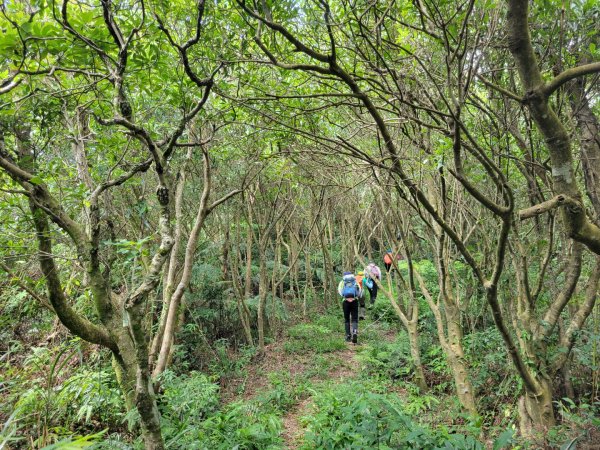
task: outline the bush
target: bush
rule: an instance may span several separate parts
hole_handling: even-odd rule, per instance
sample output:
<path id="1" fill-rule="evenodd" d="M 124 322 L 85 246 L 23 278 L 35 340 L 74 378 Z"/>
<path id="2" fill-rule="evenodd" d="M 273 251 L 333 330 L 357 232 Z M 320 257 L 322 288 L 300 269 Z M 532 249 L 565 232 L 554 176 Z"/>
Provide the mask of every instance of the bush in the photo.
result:
<path id="1" fill-rule="evenodd" d="M 81 350 L 79 340 L 75 339 L 56 348 L 35 347 L 24 361 L 22 371 L 14 370 L 11 384 L 6 383 L 10 393 L 5 397 L 7 412 L 11 416 L 7 426 L 0 434 L 0 443 L 7 439 L 13 443 L 27 438 L 37 446 L 41 446 L 56 442 L 77 432 L 98 431 L 104 427 L 119 428 L 124 415 L 123 398 L 111 368 L 99 365 L 95 368 L 89 366 L 77 367 L 78 355 Z"/>
<path id="2" fill-rule="evenodd" d="M 465 354 L 470 367 L 473 386 L 476 391 L 481 411 L 495 420 L 495 425 L 499 425 L 498 419 L 506 416 L 502 410 L 503 404 L 514 404 L 520 390 L 517 379 L 514 374 L 513 365 L 509 361 L 500 334 L 495 327 L 466 335 L 464 339 Z"/>
<path id="3" fill-rule="evenodd" d="M 246 449 L 262 449 L 281 443 L 279 436 L 282 423 L 274 411 L 278 405 L 270 405 L 271 401 L 276 403 L 276 395 L 250 403 L 235 402 L 225 406 L 222 410 L 218 410 L 219 400 L 219 387 L 212 378 L 196 371 L 184 376 L 177 376 L 172 372 L 166 371 L 162 378 L 163 393 L 160 398 L 160 407 L 162 418 L 162 426 L 166 447 L 173 449 L 229 449 L 233 448 Z"/>
<path id="4" fill-rule="evenodd" d="M 279 436 L 282 426 L 281 419 L 273 412 L 264 411 L 257 403 L 234 402 L 228 405 L 221 411 L 213 415 L 203 422 L 190 441 L 182 441 L 172 448 L 193 449 L 201 449 L 228 450 L 234 448 L 252 450 L 266 449 L 281 445 L 282 441 Z"/>
<path id="5" fill-rule="evenodd" d="M 372 342 L 370 346 L 365 348 L 358 357 L 360 361 L 364 364 L 364 368 L 370 376 L 376 379 L 387 380 L 394 380 L 408 377 L 412 372 L 412 365 L 408 340 L 405 332 L 401 331 L 394 342 L 388 342 L 382 341 L 376 342 Z"/>
<path id="6" fill-rule="evenodd" d="M 315 395 L 315 413 L 302 419 L 308 428 L 302 448 L 307 449 L 317 448 L 330 449 L 365 448 L 439 449 L 466 449 L 483 450 L 484 446 L 471 437 L 454 434 L 443 428 L 433 431 L 415 424 L 405 411 L 402 403 L 396 394 L 385 394 L 371 392 L 372 386 L 367 387 L 357 382 L 336 386 Z"/>
<path id="7" fill-rule="evenodd" d="M 163 392 L 160 398 L 160 408 L 163 419 L 171 425 L 180 428 L 187 425 L 199 423 L 217 408 L 219 400 L 219 387 L 214 380 L 202 373 L 192 372 L 184 376 L 176 376 L 172 371 L 166 371 L 161 377 Z"/>
<path id="8" fill-rule="evenodd" d="M 318 353 L 325 353 L 337 351 L 346 348 L 343 335 L 342 333 L 335 333 L 325 326 L 309 324 L 300 324 L 288 329 L 290 339 L 285 342 L 284 349 L 287 353 L 304 353 L 308 351 L 312 351 Z"/>

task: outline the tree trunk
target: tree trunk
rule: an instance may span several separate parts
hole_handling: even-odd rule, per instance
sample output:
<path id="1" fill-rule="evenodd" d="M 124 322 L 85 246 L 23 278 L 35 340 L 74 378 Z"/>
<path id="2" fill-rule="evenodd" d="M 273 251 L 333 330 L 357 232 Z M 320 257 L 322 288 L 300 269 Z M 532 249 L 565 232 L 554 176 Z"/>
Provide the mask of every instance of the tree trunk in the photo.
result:
<path id="1" fill-rule="evenodd" d="M 242 260 L 239 249 L 240 238 L 239 227 L 239 221 L 235 220 L 236 225 L 237 223 L 235 236 L 236 238 L 236 251 L 231 260 L 232 264 L 231 279 L 234 294 L 237 301 L 237 306 L 247 345 L 254 346 L 251 330 L 250 321 L 250 313 L 246 304 L 243 289 L 240 280 L 240 263 Z"/>
<path id="2" fill-rule="evenodd" d="M 244 292 L 244 296 L 246 299 L 250 297 L 252 293 L 252 251 L 253 241 L 252 218 L 253 218 L 251 206 L 249 204 L 248 209 L 248 226 L 246 238 L 246 249 L 245 254 L 246 260 L 245 277 Z"/>
<path id="3" fill-rule="evenodd" d="M 327 305 L 331 304 L 331 293 L 335 288 L 335 284 L 333 276 L 333 270 L 331 261 L 327 247 L 324 234 L 325 229 L 320 229 L 317 221 L 317 231 L 319 236 L 319 240 L 321 247 L 323 259 L 323 285 L 324 301 Z"/>
<path id="4" fill-rule="evenodd" d="M 406 327 L 408 334 L 411 356 L 413 364 L 415 383 L 419 388 L 420 390 L 425 391 L 428 389 L 425 378 L 421 357 L 419 344 L 418 321 L 416 320 L 411 320 L 406 323 Z"/>
<path id="5" fill-rule="evenodd" d="M 229 278 L 229 262 L 230 256 L 229 258 L 230 248 L 230 232 L 228 224 L 227 226 L 222 247 L 221 266 L 222 277 L 223 281 L 227 281 Z"/>
<path id="6" fill-rule="evenodd" d="M 474 392 L 470 378 L 469 372 L 463 355 L 460 355 L 459 352 L 451 348 L 446 352 L 447 354 L 448 362 L 452 372 L 458 398 L 460 403 L 464 409 L 474 416 L 478 414 L 475 403 Z"/>
<path id="7" fill-rule="evenodd" d="M 594 208 L 594 223 L 600 223 L 600 123 L 592 110 L 586 97 L 584 80 L 580 79 L 571 82 L 568 89 L 573 115 L 577 122 L 581 144 L 581 159 L 586 189 L 586 192 Z"/>
<path id="8" fill-rule="evenodd" d="M 444 328 L 444 320 L 442 316 L 442 308 L 439 307 L 439 303 L 434 302 L 431 293 L 427 288 L 421 275 L 415 270 L 415 275 L 418 280 L 423 294 L 435 318 L 439 342 L 444 351 L 447 360 L 454 379 L 456 392 L 462 407 L 472 415 L 478 414 L 475 404 L 474 392 L 470 378 L 468 367 L 464 358 L 464 353 L 462 345 L 462 329 L 458 320 L 459 316 L 458 309 L 452 300 L 447 298 L 447 293 L 440 280 L 440 286 L 443 292 L 444 306 L 443 311 L 446 317 L 447 333 Z M 446 276 L 447 272 L 442 269 L 446 266 L 438 264 L 438 271 L 441 272 L 441 276 Z"/>
<path id="9" fill-rule="evenodd" d="M 448 360 L 454 379 L 456 390 L 460 403 L 470 414 L 474 415 L 478 414 L 475 404 L 474 391 L 471 381 L 467 364 L 465 358 L 462 344 L 463 332 L 460 323 L 460 312 L 457 306 L 454 298 L 451 298 L 447 295 L 443 295 L 444 300 L 444 310 L 446 318 L 447 338 L 446 352 Z"/>
<path id="10" fill-rule="evenodd" d="M 550 379 L 539 379 L 539 389 L 538 394 L 527 392 L 519 400 L 520 430 L 523 436 L 530 439 L 536 437 L 537 434 L 546 435 L 549 429 L 555 425 L 555 419 L 552 404 L 552 385 Z"/>
<path id="11" fill-rule="evenodd" d="M 127 409 L 135 408 L 139 411 L 142 436 L 146 450 L 162 450 L 164 446 L 160 426 L 160 416 L 155 399 L 153 384 L 147 364 L 139 365 L 136 360 L 135 351 L 129 343 L 123 345 L 123 340 L 131 340 L 127 334 L 123 332 L 120 341 L 121 356 L 114 356 L 113 365 L 119 385 L 124 395 Z"/>
<path id="12" fill-rule="evenodd" d="M 266 259 L 266 250 L 267 242 L 265 242 L 268 236 L 263 236 L 259 246 L 259 299 L 257 311 L 258 343 L 258 349 L 260 354 L 264 353 L 265 345 L 265 310 L 266 302 L 269 290 L 269 282 L 267 274 Z"/>

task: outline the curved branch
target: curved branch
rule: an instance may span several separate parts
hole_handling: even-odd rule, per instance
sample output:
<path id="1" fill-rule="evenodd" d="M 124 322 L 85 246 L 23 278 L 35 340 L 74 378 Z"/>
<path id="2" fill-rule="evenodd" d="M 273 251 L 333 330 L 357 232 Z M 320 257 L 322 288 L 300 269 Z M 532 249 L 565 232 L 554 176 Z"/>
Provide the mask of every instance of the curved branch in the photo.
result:
<path id="1" fill-rule="evenodd" d="M 86 261 L 89 256 L 86 251 L 87 242 L 88 240 L 84 229 L 67 214 L 56 199 L 52 196 L 45 185 L 36 179 L 36 176 L 21 168 L 4 157 L 0 155 L 0 168 L 3 168 L 13 180 L 22 186 L 28 193 L 29 198 L 35 203 L 35 206 L 43 210 L 49 215 L 53 222 L 66 232 L 70 236 L 78 251 L 78 255 Z"/>
<path id="2" fill-rule="evenodd" d="M 493 90 L 497 91 L 505 96 L 517 101 L 518 102 L 522 102 L 522 97 L 511 91 L 495 84 L 489 81 L 481 75 L 477 75 L 477 78 L 482 81 L 482 83 Z"/>
<path id="3" fill-rule="evenodd" d="M 573 208 L 582 208 L 582 205 L 574 199 L 562 194 L 559 194 L 553 198 L 534 206 L 522 210 L 518 212 L 519 220 L 525 220 L 539 215 L 562 206 L 565 206 Z"/>
<path id="4" fill-rule="evenodd" d="M 20 280 L 19 276 L 13 273 L 11 269 L 7 266 L 4 263 L 0 262 L 0 268 L 4 270 L 9 277 L 9 282 L 14 283 L 29 294 L 33 298 L 37 301 L 43 306 L 48 309 L 52 312 L 54 312 L 54 308 L 47 298 L 39 295 L 30 287 Z"/>
<path id="5" fill-rule="evenodd" d="M 555 360 L 552 362 L 552 367 L 556 373 L 565 363 L 575 343 L 578 332 L 581 328 L 593 310 L 598 296 L 598 285 L 600 281 L 600 258 L 596 258 L 596 264 L 587 284 L 584 302 L 579 307 L 572 319 L 559 343 L 559 347 L 567 351 L 558 352 Z"/>
<path id="6" fill-rule="evenodd" d="M 49 300 L 60 321 L 74 334 L 89 342 L 104 346 L 110 349 L 115 353 L 119 353 L 118 347 L 104 327 L 93 323 L 75 311 L 69 304 L 64 294 L 58 274 L 58 270 L 55 264 L 52 251 L 52 245 L 49 236 L 49 229 L 47 220 L 40 209 L 32 203 L 30 204 L 33 220 L 35 226 L 39 249 L 39 259 L 41 268 L 46 280 Z"/>
<path id="7" fill-rule="evenodd" d="M 297 51 L 304 53 L 320 62 L 329 63 L 332 61 L 331 55 L 326 55 L 318 52 L 307 46 L 298 39 L 283 26 L 259 15 L 247 7 L 244 0 L 237 0 L 237 4 L 248 14 L 255 19 L 263 23 L 273 30 L 278 32 L 288 40 L 293 45 L 294 45 Z"/>
<path id="8" fill-rule="evenodd" d="M 537 339 L 542 342 L 551 335 L 563 310 L 572 297 L 580 277 L 582 262 L 582 250 L 580 242 L 573 242 L 573 250 L 570 259 L 565 279 L 563 283 L 563 288 L 559 294 L 552 302 L 542 321 L 544 326 L 541 330 L 540 337 Z"/>
<path id="9" fill-rule="evenodd" d="M 600 61 L 571 68 L 564 71 L 555 77 L 549 82 L 544 85 L 543 92 L 546 96 L 550 96 L 555 91 L 567 82 L 573 79 L 590 74 L 600 72 Z"/>

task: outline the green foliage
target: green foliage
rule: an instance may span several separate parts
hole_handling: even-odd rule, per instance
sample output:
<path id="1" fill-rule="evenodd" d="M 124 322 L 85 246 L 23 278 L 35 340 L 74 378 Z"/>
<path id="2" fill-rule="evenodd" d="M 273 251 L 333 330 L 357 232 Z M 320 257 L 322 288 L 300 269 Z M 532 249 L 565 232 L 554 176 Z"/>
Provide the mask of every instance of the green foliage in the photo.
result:
<path id="1" fill-rule="evenodd" d="M 502 338 L 496 328 L 486 328 L 486 329 L 469 334 L 464 337 L 464 348 L 466 357 L 469 364 L 472 384 L 478 395 L 480 409 L 485 416 L 497 426 L 503 422 L 508 425 L 507 421 L 513 418 L 511 414 L 506 414 L 513 408 L 505 409 L 502 404 L 514 404 L 520 392 L 516 377 L 508 360 L 507 354 L 503 347 Z"/>
<path id="2" fill-rule="evenodd" d="M 101 432 L 85 436 L 73 437 L 62 440 L 52 445 L 43 447 L 41 450 L 78 450 L 91 447 L 95 445 L 100 438 L 105 434 L 107 430 L 100 431 Z"/>
<path id="3" fill-rule="evenodd" d="M 592 405 L 586 403 L 582 403 L 578 405 L 569 398 L 563 398 L 555 402 L 558 414 L 561 418 L 561 423 L 549 430 L 545 438 L 550 446 L 563 449 L 569 448 L 569 444 L 574 448 L 574 444 L 579 441 L 585 442 L 589 437 L 593 441 L 597 438 L 597 434 L 600 429 L 600 401 Z"/>
<path id="4" fill-rule="evenodd" d="M 280 414 L 285 414 L 293 405 L 297 403 L 299 399 L 307 393 L 309 388 L 308 376 L 294 379 L 288 370 L 279 372 L 272 372 L 267 375 L 270 382 L 270 387 L 257 397 L 257 401 L 267 409 Z"/>
<path id="5" fill-rule="evenodd" d="M 204 374 L 193 371 L 185 375 L 177 376 L 171 371 L 165 371 L 161 376 L 160 380 L 163 390 L 160 401 L 161 405 L 166 405 L 163 416 L 182 422 L 186 422 L 192 420 L 201 420 L 210 413 L 215 410 L 218 404 L 218 396 L 219 388 L 215 381 Z"/>
<path id="6" fill-rule="evenodd" d="M 12 379 L 6 384 L 9 394 L 6 398 L 8 410 L 1 411 L 10 415 L 10 419 L 0 434 L 0 440 L 17 442 L 25 438 L 34 440 L 37 446 L 43 446 L 73 435 L 76 430 L 99 430 L 101 426 L 118 427 L 123 417 L 123 397 L 114 377 L 113 371 L 108 367 L 86 365 L 82 367 L 77 366 L 82 349 L 82 341 L 75 339 L 56 348 L 36 347 L 26 359 L 22 370 L 14 370 Z"/>
<path id="7" fill-rule="evenodd" d="M 288 333 L 291 338 L 284 343 L 284 348 L 287 353 L 304 353 L 308 351 L 312 351 L 318 353 L 328 353 L 344 349 L 346 346 L 344 339 L 343 333 L 335 332 L 325 326 L 309 324 L 299 324 L 289 328 Z M 341 320 L 338 326 L 342 325 Z"/>
<path id="8" fill-rule="evenodd" d="M 374 342 L 359 354 L 356 358 L 364 365 L 364 369 L 370 377 L 382 380 L 394 380 L 408 378 L 412 372 L 412 365 L 408 338 L 405 332 L 400 332 L 394 342 L 388 342 L 384 341 Z"/>
<path id="9" fill-rule="evenodd" d="M 572 382 L 575 389 L 580 392 L 584 400 L 589 403 L 593 401 L 590 395 L 594 390 L 593 382 L 595 373 L 596 384 L 598 381 L 598 374 L 600 371 L 600 328 L 596 318 L 596 324 L 591 323 L 579 333 L 578 340 L 578 344 L 572 351 L 571 370 Z M 598 383 L 594 388 L 598 390 Z"/>
<path id="10" fill-rule="evenodd" d="M 383 394 L 371 392 L 359 383 L 339 385 L 316 394 L 314 412 L 310 415 L 303 418 L 307 431 L 302 448 L 344 449 L 349 448 L 395 448 L 418 449 L 481 449 L 485 448 L 472 437 L 453 433 L 442 427 L 434 431 L 420 426 L 413 421 L 405 410 L 402 402 L 395 393 Z"/>
<path id="11" fill-rule="evenodd" d="M 430 376 L 434 389 L 439 392 L 446 392 L 451 386 L 451 374 L 446 357 L 445 353 L 440 345 L 433 345 L 423 354 L 423 362 L 430 374 Z"/>
<path id="12" fill-rule="evenodd" d="M 253 450 L 272 448 L 282 443 L 279 435 L 281 428 L 281 421 L 277 414 L 265 410 L 255 403 L 234 402 L 228 405 L 220 411 L 210 417 L 201 424 L 199 428 L 186 435 L 179 435 L 177 441 L 172 442 L 173 448 L 190 449 L 211 449 L 228 450 L 234 448 Z"/>
<path id="13" fill-rule="evenodd" d="M 240 348 L 237 354 L 233 354 L 226 339 L 220 339 L 214 343 L 212 359 L 208 364 L 209 371 L 216 376 L 222 378 L 238 377 L 244 374 L 247 366 L 256 353 L 256 349 L 251 347 L 246 347 Z"/>
<path id="14" fill-rule="evenodd" d="M 219 387 L 214 380 L 199 372 L 191 372 L 186 375 L 177 376 L 171 371 L 167 371 L 161 375 L 161 381 L 163 388 L 163 393 L 160 398 L 160 407 L 162 419 L 161 424 L 166 442 L 175 444 L 183 437 L 194 433 L 205 419 L 217 410 L 219 399 Z"/>
<path id="15" fill-rule="evenodd" d="M 64 413 L 64 418 L 60 420 L 64 423 L 74 422 L 81 423 L 88 423 L 93 419 L 105 424 L 114 426 L 121 421 L 124 413 L 123 397 L 115 379 L 113 371 L 109 368 L 94 370 L 86 369 L 80 370 L 63 382 L 54 404 L 58 409 Z"/>

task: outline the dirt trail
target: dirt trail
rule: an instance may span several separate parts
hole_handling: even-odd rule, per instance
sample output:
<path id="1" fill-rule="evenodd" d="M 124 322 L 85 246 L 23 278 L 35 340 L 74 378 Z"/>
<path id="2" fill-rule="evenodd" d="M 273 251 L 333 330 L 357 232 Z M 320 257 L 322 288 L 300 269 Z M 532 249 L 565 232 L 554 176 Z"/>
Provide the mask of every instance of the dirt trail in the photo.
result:
<path id="1" fill-rule="evenodd" d="M 221 388 L 221 402 L 225 404 L 240 398 L 248 401 L 268 389 L 270 384 L 270 378 L 267 374 L 274 373 L 289 372 L 290 380 L 295 380 L 312 371 L 311 380 L 317 383 L 321 381 L 344 382 L 358 375 L 360 365 L 356 357 L 361 345 L 356 346 L 350 343 L 341 350 L 319 355 L 326 357 L 330 363 L 329 370 L 318 375 L 314 373 L 316 355 L 312 352 L 288 354 L 284 349 L 284 341 L 280 341 L 266 346 L 263 356 L 252 361 L 246 368 L 246 372 L 242 377 L 223 380 Z M 284 448 L 298 449 L 305 431 L 300 418 L 309 414 L 313 404 L 312 396 L 306 394 L 283 415 L 281 436 L 284 442 Z M 392 329 L 377 333 L 380 339 L 391 342 L 396 334 Z M 373 323 L 367 323 L 367 327 L 378 327 Z"/>
<path id="2" fill-rule="evenodd" d="M 285 448 L 290 449 L 297 449 L 305 430 L 300 422 L 300 418 L 308 413 L 312 405 L 312 398 L 309 397 L 302 400 L 291 409 L 282 417 L 283 427 L 281 436 L 284 440 Z M 334 352 L 330 355 L 340 359 L 341 363 L 328 372 L 327 379 L 335 381 L 340 380 L 346 380 L 353 377 L 357 374 L 358 363 L 355 358 L 356 354 L 355 348 L 351 343 L 345 350 Z"/>

